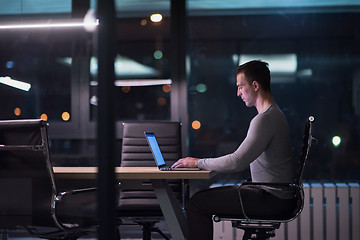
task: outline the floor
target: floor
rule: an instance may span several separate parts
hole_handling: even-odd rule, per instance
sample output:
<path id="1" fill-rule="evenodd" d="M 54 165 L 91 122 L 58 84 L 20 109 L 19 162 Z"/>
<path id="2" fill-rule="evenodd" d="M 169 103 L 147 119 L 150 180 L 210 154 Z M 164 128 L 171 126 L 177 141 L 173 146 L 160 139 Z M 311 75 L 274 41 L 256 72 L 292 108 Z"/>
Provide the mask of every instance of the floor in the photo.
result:
<path id="1" fill-rule="evenodd" d="M 142 238 L 142 230 L 140 226 L 136 225 L 122 225 L 119 227 L 121 236 L 121 240 L 141 240 Z M 41 238 L 36 238 L 29 235 L 26 231 L 22 230 L 18 230 L 16 231 L 9 231 L 8 230 L 7 235 L 1 235 L 2 232 L 0 230 L 0 240 L 7 240 L 5 239 L 14 240 L 38 240 Z M 156 225 L 156 226 L 170 238 L 170 235 L 168 231 L 167 226 L 165 222 L 161 222 Z M 96 232 L 94 232 L 88 236 L 80 238 L 78 239 L 81 240 L 95 240 L 97 239 L 96 234 Z M 157 233 L 152 233 L 152 239 L 156 240 L 157 239 L 164 239 Z"/>

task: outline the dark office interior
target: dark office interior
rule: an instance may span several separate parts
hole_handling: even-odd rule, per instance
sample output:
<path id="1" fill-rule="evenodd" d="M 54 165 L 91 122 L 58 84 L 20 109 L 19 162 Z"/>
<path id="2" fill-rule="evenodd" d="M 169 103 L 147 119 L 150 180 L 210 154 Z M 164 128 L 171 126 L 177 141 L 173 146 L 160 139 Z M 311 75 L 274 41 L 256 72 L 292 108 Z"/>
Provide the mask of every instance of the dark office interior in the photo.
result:
<path id="1" fill-rule="evenodd" d="M 360 183 L 360 44 L 360 1 L 319 1 L 225 1 L 186 0 L 186 11 L 175 18 L 170 14 L 176 12 L 171 7 L 175 0 L 137 1 L 115 0 L 114 41 L 114 101 L 111 106 L 114 110 L 115 142 L 115 166 L 121 165 L 122 122 L 151 121 L 182 121 L 182 156 L 217 157 L 234 151 L 245 137 L 250 121 L 256 114 L 255 109 L 249 108 L 236 96 L 235 69 L 241 63 L 250 59 L 261 59 L 268 62 L 272 75 L 272 92 L 289 123 L 292 147 L 295 155 L 299 153 L 304 121 L 310 115 L 315 116 L 313 134 L 318 140 L 318 144 L 312 148 L 303 181 L 310 183 Z M 49 141 L 51 160 L 54 166 L 98 166 L 97 143 L 106 140 L 98 138 L 98 62 L 99 40 L 96 30 L 88 31 L 83 28 L 32 28 L 0 29 L 0 120 L 31 119 L 43 119 L 49 122 Z M 96 0 L 67 1 L 45 0 L 28 1 L 0 0 L 0 25 L 6 25 L 39 22 L 57 22 L 83 19 L 90 9 L 96 10 Z M 249 169 L 238 174 L 220 174 L 208 180 L 190 180 L 190 193 L 214 184 L 237 183 L 249 177 Z M 31 84 L 29 91 L 21 90 L 2 82 L 6 77 Z M 150 14 L 162 14 L 162 20 L 157 22 L 150 21 Z M 180 25 L 184 35 L 172 28 Z M 130 232 L 129 237 L 139 238 L 137 233 Z M 149 83 L 145 85 L 138 84 L 145 80 Z"/>

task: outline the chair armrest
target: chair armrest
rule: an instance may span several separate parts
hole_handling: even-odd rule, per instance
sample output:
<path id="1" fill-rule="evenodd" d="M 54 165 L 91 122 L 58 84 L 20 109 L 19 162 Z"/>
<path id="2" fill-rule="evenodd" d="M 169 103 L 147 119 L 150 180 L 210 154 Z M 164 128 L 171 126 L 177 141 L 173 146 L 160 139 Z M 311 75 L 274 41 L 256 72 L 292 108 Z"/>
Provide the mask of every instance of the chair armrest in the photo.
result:
<path id="1" fill-rule="evenodd" d="M 82 194 L 86 193 L 93 192 L 97 191 L 99 189 L 96 187 L 93 187 L 89 188 L 77 189 L 61 192 L 57 195 L 55 196 L 54 201 L 61 201 L 61 198 L 66 195 Z M 121 185 L 121 183 L 118 183 L 117 187 L 116 185 L 117 190 L 119 190 Z"/>
<path id="2" fill-rule="evenodd" d="M 81 228 L 94 226 L 98 224 L 98 221 L 96 216 L 97 206 L 97 194 L 98 188 L 94 187 L 89 188 L 77 189 L 62 192 L 58 194 L 53 196 L 51 207 L 51 214 L 53 219 L 58 227 L 63 230 L 67 230 L 77 228 Z M 116 191 L 118 192 L 120 187 L 120 183 L 116 187 Z"/>
<path id="3" fill-rule="evenodd" d="M 40 151 L 44 150 L 44 145 L 0 145 L 0 151 L 15 151 L 20 150 L 24 151 L 27 150 L 36 151 Z"/>
<path id="4" fill-rule="evenodd" d="M 292 187 L 299 188 L 301 187 L 294 183 L 275 183 L 259 182 L 252 182 L 246 181 L 242 183 L 241 182 L 240 186 L 247 185 L 265 186 L 282 187 Z"/>
<path id="5" fill-rule="evenodd" d="M 66 195 L 71 194 L 78 194 L 90 192 L 98 190 L 97 189 L 97 187 L 95 187 L 91 188 L 77 189 L 61 192 L 56 196 L 54 200 L 57 201 L 61 201 L 61 198 Z"/>

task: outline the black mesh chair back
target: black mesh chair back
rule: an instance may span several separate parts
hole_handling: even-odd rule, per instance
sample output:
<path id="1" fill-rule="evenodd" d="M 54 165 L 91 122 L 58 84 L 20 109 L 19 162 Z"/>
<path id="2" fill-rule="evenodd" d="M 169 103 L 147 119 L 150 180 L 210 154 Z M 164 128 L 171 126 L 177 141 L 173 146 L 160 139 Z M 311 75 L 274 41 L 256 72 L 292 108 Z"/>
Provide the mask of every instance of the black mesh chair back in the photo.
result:
<path id="1" fill-rule="evenodd" d="M 14 120 L 0 121 L 0 230 L 6 231 L 10 229 L 25 229 L 32 236 L 50 239 L 76 239 L 81 236 L 87 234 L 91 228 L 96 228 L 97 224 L 96 217 L 96 188 L 92 188 L 72 190 L 58 194 L 55 181 L 52 165 L 50 160 L 48 138 L 47 133 L 48 123 L 40 119 L 33 120 Z"/>
<path id="2" fill-rule="evenodd" d="M 126 122 L 123 126 L 123 131 L 121 167 L 133 167 L 156 166 L 154 159 L 143 132 L 147 131 L 154 132 L 164 157 L 166 163 L 170 165 L 179 159 L 182 155 L 181 146 L 181 124 L 178 122 Z M 141 180 L 121 180 L 121 189 L 119 201 L 119 216 L 129 217 L 133 219 L 144 227 L 145 222 L 152 218 L 156 221 L 156 217 L 162 217 L 162 213 L 158 202 L 152 187 L 150 180 L 145 179 Z M 177 199 L 182 203 L 183 191 L 183 180 L 172 180 L 168 182 Z"/>
<path id="3" fill-rule="evenodd" d="M 48 154 L 47 148 L 47 144 L 46 122 L 42 120 L 18 120 L 16 121 L 0 121 L 0 190 L 1 194 L 0 201 L 0 228 L 15 228 L 21 226 L 54 226 L 51 216 L 51 204 L 52 196 L 56 193 L 56 189 Z"/>

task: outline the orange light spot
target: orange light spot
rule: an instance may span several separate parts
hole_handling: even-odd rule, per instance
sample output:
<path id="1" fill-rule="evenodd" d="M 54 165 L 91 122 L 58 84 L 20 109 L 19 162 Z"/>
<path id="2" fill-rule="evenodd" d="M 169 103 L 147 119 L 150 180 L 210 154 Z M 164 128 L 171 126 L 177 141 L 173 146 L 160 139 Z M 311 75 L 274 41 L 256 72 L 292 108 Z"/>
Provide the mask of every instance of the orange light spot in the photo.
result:
<path id="1" fill-rule="evenodd" d="M 45 113 L 41 115 L 40 118 L 46 121 L 48 120 L 48 117 Z"/>
<path id="2" fill-rule="evenodd" d="M 62 116 L 63 121 L 69 121 L 70 119 L 70 114 L 68 112 L 64 112 L 63 111 Z"/>
<path id="3" fill-rule="evenodd" d="M 147 24 L 147 20 L 146 19 L 142 19 L 140 23 L 141 25 L 142 26 L 148 25 Z"/>
<path id="4" fill-rule="evenodd" d="M 14 113 L 16 116 L 20 116 L 21 114 L 21 109 L 17 107 L 17 108 L 14 109 Z"/>
<path id="5" fill-rule="evenodd" d="M 163 90 L 163 91 L 167 93 L 171 91 L 171 86 L 167 84 L 165 84 L 165 86 L 164 84 L 162 88 Z"/>
<path id="6" fill-rule="evenodd" d="M 201 128 L 201 124 L 200 121 L 196 120 L 192 122 L 192 128 L 196 130 L 200 129 Z"/>
<path id="7" fill-rule="evenodd" d="M 160 106 L 165 106 L 167 102 L 167 100 L 163 97 L 159 97 L 157 100 L 157 104 Z"/>
<path id="8" fill-rule="evenodd" d="M 124 86 L 121 88 L 122 92 L 127 93 L 129 93 L 131 89 L 131 87 L 129 86 Z"/>

